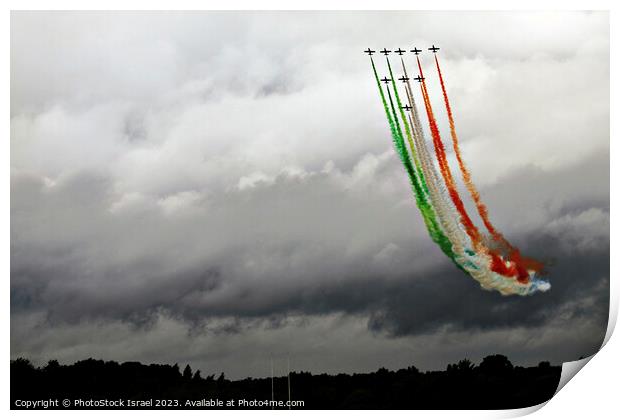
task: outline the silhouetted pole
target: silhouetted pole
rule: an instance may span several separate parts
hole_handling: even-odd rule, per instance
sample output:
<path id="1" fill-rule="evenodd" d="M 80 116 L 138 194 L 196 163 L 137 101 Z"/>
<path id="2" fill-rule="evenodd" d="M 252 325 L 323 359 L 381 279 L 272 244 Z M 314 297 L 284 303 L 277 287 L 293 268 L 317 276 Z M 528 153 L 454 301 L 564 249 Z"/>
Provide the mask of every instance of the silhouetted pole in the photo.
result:
<path id="1" fill-rule="evenodd" d="M 272 409 L 275 409 L 273 404 L 274 398 L 274 371 L 273 358 L 271 358 L 271 393 Z"/>

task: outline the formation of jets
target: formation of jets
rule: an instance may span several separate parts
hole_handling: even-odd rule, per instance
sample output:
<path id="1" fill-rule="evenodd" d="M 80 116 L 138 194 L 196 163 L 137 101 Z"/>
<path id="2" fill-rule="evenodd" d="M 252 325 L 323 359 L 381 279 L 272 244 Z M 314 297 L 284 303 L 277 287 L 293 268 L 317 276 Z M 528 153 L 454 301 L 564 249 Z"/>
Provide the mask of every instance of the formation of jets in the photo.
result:
<path id="1" fill-rule="evenodd" d="M 380 53 L 385 55 L 387 57 L 391 52 L 395 52 L 397 54 L 401 56 L 407 51 L 400 48 L 394 51 L 385 49 L 379 51 Z M 433 43 L 432 47 L 429 47 L 428 50 L 433 52 L 435 55 L 440 49 L 439 47 L 435 47 Z M 410 52 L 412 52 L 416 55 L 418 55 L 423 51 L 414 47 L 414 49 L 410 50 Z M 368 49 L 363 52 L 367 54 L 370 56 L 376 52 L 375 50 L 371 50 L 369 47 Z"/>
<path id="2" fill-rule="evenodd" d="M 432 47 L 430 47 L 427 49 L 435 54 L 441 49 L 439 47 L 435 47 L 433 43 Z M 385 48 L 384 49 L 379 51 L 379 52 L 387 57 L 392 51 Z M 401 56 L 407 51 L 400 48 L 393 51 Z M 363 52 L 371 56 L 376 52 L 376 51 L 369 48 Z M 415 48 L 409 51 L 412 52 L 416 55 L 418 55 L 423 51 L 414 47 Z M 413 79 L 421 83 L 426 79 L 419 75 Z M 404 83 L 407 83 L 410 79 L 407 77 L 403 76 L 398 79 Z M 386 77 L 380 80 L 388 85 L 392 80 Z M 402 108 L 407 110 L 408 104 L 407 107 Z"/>
<path id="3" fill-rule="evenodd" d="M 379 53 L 383 54 L 387 57 L 391 52 L 394 52 L 400 56 L 401 56 L 407 51 L 400 48 L 394 51 L 385 49 L 379 51 Z M 433 45 L 427 49 L 435 54 L 441 49 L 433 44 Z M 418 55 L 423 51 L 414 47 L 415 48 L 409 51 L 416 55 Z M 363 52 L 371 56 L 376 52 L 376 51 L 369 48 Z M 403 82 L 403 83 L 407 83 L 410 79 L 405 76 L 403 76 L 397 79 Z M 419 75 L 413 79 L 421 83 L 426 79 Z M 390 78 L 384 77 L 381 81 L 388 85 L 392 81 Z M 406 104 L 400 108 L 406 111 L 409 111 L 413 108 L 407 104 Z"/>

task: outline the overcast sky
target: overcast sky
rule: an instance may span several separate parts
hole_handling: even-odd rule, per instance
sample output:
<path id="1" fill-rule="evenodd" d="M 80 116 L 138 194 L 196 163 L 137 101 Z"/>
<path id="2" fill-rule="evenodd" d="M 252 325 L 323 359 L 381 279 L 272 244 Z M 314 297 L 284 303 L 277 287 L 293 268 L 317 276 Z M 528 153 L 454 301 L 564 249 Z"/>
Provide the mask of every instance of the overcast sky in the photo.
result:
<path id="1" fill-rule="evenodd" d="M 268 376 L 272 356 L 280 373 L 289 354 L 292 369 L 319 372 L 355 372 L 415 365 L 422 369 L 439 369 L 466 356 L 476 362 L 489 353 L 502 353 L 518 364 L 568 361 L 597 350 L 606 330 L 609 275 L 609 25 L 607 13 L 418 13 L 414 12 L 230 13 L 119 13 L 12 12 L 11 22 L 11 357 L 25 356 L 40 364 L 52 358 L 67 363 L 86 357 L 189 364 L 205 373 L 225 372 L 230 377 Z M 526 254 L 546 261 L 551 290 L 526 298 L 485 291 L 455 267 L 428 238 L 403 169 L 395 155 L 365 48 L 426 48 L 432 43 L 438 46 L 465 159 L 498 228 Z M 449 134 L 430 54 L 421 55 L 442 133 Z M 377 59 L 382 76 L 385 62 Z"/>

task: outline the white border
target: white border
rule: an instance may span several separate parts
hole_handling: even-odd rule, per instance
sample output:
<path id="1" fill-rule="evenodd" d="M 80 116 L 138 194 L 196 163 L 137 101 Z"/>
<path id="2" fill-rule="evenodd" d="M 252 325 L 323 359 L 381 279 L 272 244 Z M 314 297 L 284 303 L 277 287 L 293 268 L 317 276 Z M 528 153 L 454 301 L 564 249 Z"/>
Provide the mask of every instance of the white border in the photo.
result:
<path id="1" fill-rule="evenodd" d="M 338 4 L 329 0 L 300 1 L 292 2 L 272 0 L 258 3 L 247 0 L 234 0 L 207 3 L 195 0 L 160 1 L 113 0 L 87 2 L 66 0 L 54 2 L 53 7 L 46 1 L 8 1 L 5 11 L 2 49 L 6 64 L 2 67 L 5 94 L 2 106 L 5 116 L 10 116 L 10 75 L 9 68 L 10 46 L 10 10 L 107 10 L 336 10 L 571 10 L 610 10 L 611 38 L 611 76 L 617 69 L 613 48 L 616 44 L 614 26 L 615 20 L 614 3 L 610 1 L 537 0 L 507 1 L 471 0 L 466 3 L 446 0 L 430 2 L 395 0 L 342 2 Z M 617 339 L 610 340 L 616 321 L 618 309 L 617 276 L 617 266 L 611 265 L 611 289 L 610 320 L 605 341 L 605 351 L 595 356 L 588 369 L 547 404 L 520 410 L 484 411 L 390 411 L 390 416 L 406 418 L 470 418 L 474 419 L 518 417 L 548 406 L 534 415 L 540 418 L 580 418 L 587 414 L 609 419 L 609 413 L 617 412 L 615 376 L 618 372 L 618 361 L 614 358 L 618 350 Z M 4 346 L 4 363 L 0 363 L 2 376 L 3 404 L 6 410 L 9 406 L 9 384 L 8 371 L 10 355 L 9 279 L 10 275 L 10 209 L 9 172 L 10 162 L 9 141 L 10 135 L 9 118 L 1 121 L 6 134 L 2 156 L 4 181 L 1 185 L 1 193 L 6 199 L 2 208 L 3 216 L 1 225 L 4 236 L 2 262 L 6 280 L 1 291 L 5 309 L 2 318 Z M 293 415 L 291 411 L 249 411 L 248 415 L 259 418 Z M 374 411 L 360 411 L 352 413 L 321 413 L 340 417 L 353 415 L 357 417 L 368 418 L 377 416 Z M 184 416 L 191 417 L 243 415 L 239 413 L 184 412 Z M 54 411 L 43 414 L 52 418 L 83 416 L 81 412 Z M 611 82 L 610 116 L 614 116 L 617 88 L 612 75 Z M 21 418 L 40 416 L 41 412 L 12 411 L 9 415 Z M 171 413 L 164 411 L 149 411 L 147 415 L 157 418 L 167 418 Z M 611 185 L 617 185 L 619 170 L 611 164 Z M 97 418 L 109 417 L 108 411 L 94 411 L 88 413 L 88 417 Z M 309 411 L 295 413 L 296 418 L 315 417 L 320 413 Z M 615 217 L 611 217 L 611 238 L 618 230 Z M 616 139 L 616 121 L 611 117 L 611 138 Z M 612 215 L 617 203 L 615 194 L 609 194 Z M 618 256 L 612 240 L 611 247 L 612 260 Z M 611 141 L 611 157 L 616 155 L 615 141 Z M 127 414 L 116 411 L 115 415 Z"/>

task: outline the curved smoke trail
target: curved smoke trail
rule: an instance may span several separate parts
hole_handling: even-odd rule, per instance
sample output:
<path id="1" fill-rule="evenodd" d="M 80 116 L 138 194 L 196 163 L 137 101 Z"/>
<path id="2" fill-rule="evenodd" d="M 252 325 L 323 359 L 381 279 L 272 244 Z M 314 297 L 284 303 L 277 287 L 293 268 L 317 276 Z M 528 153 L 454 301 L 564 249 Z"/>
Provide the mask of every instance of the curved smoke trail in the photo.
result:
<path id="1" fill-rule="evenodd" d="M 460 216 L 460 220 L 464 227 L 466 232 L 471 239 L 474 247 L 478 248 L 482 247 L 481 235 L 466 211 L 464 204 L 459 194 L 447 160 L 445 149 L 440 134 L 427 91 L 426 82 L 422 79 L 421 86 L 421 90 L 431 131 L 431 135 L 435 150 L 435 154 L 439 164 L 440 171 L 445 182 L 450 197 Z M 418 65 L 421 77 L 423 77 L 421 65 L 418 58 Z"/>
<path id="2" fill-rule="evenodd" d="M 371 56 L 371 64 L 397 152 L 408 174 L 418 206 L 430 236 L 456 265 L 481 284 L 484 289 L 496 290 L 505 295 L 513 294 L 526 295 L 550 289 L 549 283 L 537 277 L 540 267 L 537 262 L 521 257 L 520 252 L 507 241 L 493 226 L 488 219 L 488 213 L 471 179 L 470 174 L 461 157 L 452 114 L 439 65 L 436 61 L 450 123 L 452 139 L 464 180 L 489 233 L 507 252 L 506 258 L 499 254 L 497 249 L 486 245 L 483 237 L 466 210 L 448 163 L 444 144 L 441 138 L 430 100 L 419 58 L 417 62 L 421 78 L 421 91 L 428 120 L 436 158 L 441 176 L 437 172 L 432 155 L 425 140 L 424 133 L 404 62 L 402 58 L 406 97 L 411 106 L 408 118 L 403 108 L 390 63 L 386 56 L 387 65 L 393 88 L 394 100 L 390 88 L 386 86 L 387 100 L 380 82 L 374 61 Z M 409 156 L 405 139 L 411 152 Z"/>
<path id="3" fill-rule="evenodd" d="M 423 177 L 418 178 L 421 172 L 417 174 L 411 163 L 404 141 L 391 95 L 388 86 L 387 90 L 390 106 L 388 106 L 376 69 L 374 62 L 371 57 L 371 62 L 375 78 L 386 114 L 395 147 L 398 154 L 402 162 L 405 167 L 412 185 L 417 205 L 421 213 L 429 234 L 433 240 L 440 248 L 456 265 L 460 267 L 452 250 L 452 246 L 449 240 L 443 233 L 437 222 L 432 206 L 426 198 L 424 190 L 420 183 L 424 181 Z"/>
<path id="4" fill-rule="evenodd" d="M 405 89 L 407 97 L 412 108 L 410 118 L 415 146 L 418 153 L 423 172 L 427 181 L 430 198 L 433 203 L 441 225 L 446 235 L 452 244 L 453 250 L 462 266 L 466 268 L 467 265 L 472 266 L 464 259 L 466 241 L 463 237 L 464 232 L 461 231 L 456 218 L 454 216 L 449 204 L 443 184 L 440 181 L 425 141 L 424 135 L 420 121 L 416 103 L 412 95 L 411 87 L 405 65 L 401 58 L 401 62 L 406 83 Z"/>
<path id="5" fill-rule="evenodd" d="M 448 164 L 444 145 L 439 132 L 430 101 L 425 81 L 423 80 L 421 84 L 422 93 L 425 103 L 435 149 L 436 155 L 440 165 L 441 172 L 448 189 L 451 198 L 456 208 L 460 215 L 461 221 L 467 233 L 471 238 L 474 249 L 478 254 L 487 256 L 490 260 L 489 266 L 490 270 L 504 277 L 515 277 L 517 281 L 524 284 L 528 284 L 530 280 L 530 273 L 514 261 L 506 260 L 494 250 L 488 248 L 483 242 L 482 236 L 465 209 L 463 202 L 457 190 L 455 182 Z M 417 61 L 421 76 L 423 74 L 419 58 Z"/>
<path id="6" fill-rule="evenodd" d="M 515 262 L 519 274 L 519 278 L 527 278 L 527 270 L 533 270 L 540 273 L 543 264 L 535 260 L 522 257 L 520 251 L 506 240 L 504 236 L 493 225 L 490 220 L 487 207 L 482 201 L 479 192 L 472 181 L 470 172 L 465 164 L 461 154 L 452 111 L 438 59 L 435 55 L 435 61 L 448 117 L 451 135 L 456 158 L 461 172 L 464 183 L 470 194 L 475 204 L 479 214 L 487 230 L 493 238 L 500 246 L 508 251 L 510 260 Z"/>

